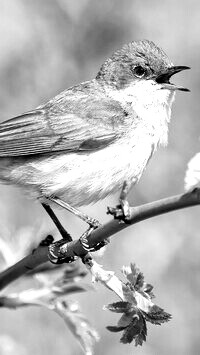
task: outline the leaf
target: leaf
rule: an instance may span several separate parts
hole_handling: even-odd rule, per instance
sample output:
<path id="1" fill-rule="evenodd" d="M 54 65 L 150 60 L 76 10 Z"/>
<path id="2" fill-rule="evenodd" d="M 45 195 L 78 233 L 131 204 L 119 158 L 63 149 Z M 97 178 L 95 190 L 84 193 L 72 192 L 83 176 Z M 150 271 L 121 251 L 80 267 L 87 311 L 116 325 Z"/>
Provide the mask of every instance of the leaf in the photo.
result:
<path id="1" fill-rule="evenodd" d="M 142 272 L 140 272 L 139 268 L 133 262 L 132 264 L 131 262 L 130 267 L 127 267 L 123 266 L 122 271 L 124 275 L 133 287 L 135 290 L 139 290 L 143 287 L 144 283 L 144 276 Z"/>
<path id="2" fill-rule="evenodd" d="M 171 314 L 168 313 L 163 310 L 163 309 L 156 305 L 153 305 L 150 311 L 151 312 L 145 313 L 144 311 L 145 319 L 153 324 L 160 325 L 163 323 L 167 322 L 172 318 Z"/>
<path id="3" fill-rule="evenodd" d="M 143 273 L 139 270 L 133 262 L 128 268 L 123 265 L 122 272 L 128 281 L 126 284 L 122 284 L 122 289 L 123 297 L 119 297 L 124 301 L 112 303 L 106 307 L 111 311 L 118 313 L 123 313 L 116 326 L 110 326 L 106 328 L 113 332 L 118 332 L 123 331 L 123 334 L 120 340 L 123 343 L 131 343 L 134 339 L 135 343 L 135 346 L 142 345 L 145 340 L 146 342 L 147 331 L 146 320 L 154 324 L 161 324 L 170 320 L 171 319 L 171 315 L 153 303 L 152 298 L 154 297 L 152 285 L 145 282 Z"/>
<path id="4" fill-rule="evenodd" d="M 126 301 L 134 305 L 137 305 L 137 302 L 134 296 L 133 290 L 130 290 L 132 289 L 128 286 L 130 285 L 125 285 L 123 284 L 122 286 L 123 296 Z"/>
<path id="5" fill-rule="evenodd" d="M 151 299 L 154 298 L 155 298 L 155 296 L 153 292 L 152 293 L 153 287 L 151 284 L 145 284 L 144 288 L 144 292 L 148 294 Z"/>
<path id="6" fill-rule="evenodd" d="M 34 305 L 41 306 L 46 306 L 48 305 L 51 294 L 49 290 L 44 288 L 42 289 L 30 289 L 17 293 L 13 293 L 7 296 L 1 296 L 0 299 L 0 307 L 13 308 L 18 308 L 26 306 Z"/>
<path id="7" fill-rule="evenodd" d="M 77 261 L 66 265 L 64 271 L 64 279 L 67 280 L 73 280 L 77 278 L 77 277 L 81 278 L 85 277 L 88 273 L 86 269 L 81 266 L 83 265 L 78 259 Z"/>
<path id="8" fill-rule="evenodd" d="M 147 333 L 146 323 L 142 313 L 138 313 L 138 316 L 140 317 L 135 317 L 126 329 L 124 330 L 123 335 L 120 340 L 120 342 L 125 343 L 123 344 L 130 343 L 134 340 L 135 340 L 135 345 L 142 345 L 143 341 L 146 341 L 146 337 Z"/>
<path id="9" fill-rule="evenodd" d="M 52 292 L 56 298 L 56 296 L 59 296 L 67 295 L 69 294 L 83 292 L 94 290 L 94 289 L 92 286 L 85 283 L 84 283 L 77 284 L 73 282 L 59 286 L 61 287 L 57 286 L 52 287 Z"/>
<path id="10" fill-rule="evenodd" d="M 16 309 L 17 307 L 21 307 L 27 305 L 21 302 L 20 301 L 20 300 L 13 298 L 12 298 L 8 296 L 1 296 L 0 299 L 0 307 L 4 307 L 12 309 Z"/>
<path id="11" fill-rule="evenodd" d="M 143 318 L 143 329 L 142 327 L 141 332 L 135 339 L 135 346 L 139 346 L 138 345 L 142 346 L 144 340 L 145 341 L 146 341 L 147 333 L 147 329 L 145 320 Z"/>
<path id="12" fill-rule="evenodd" d="M 121 280 L 117 277 L 115 275 L 113 271 L 107 271 L 103 269 L 101 265 L 100 265 L 95 261 L 93 260 L 91 268 L 90 266 L 90 271 L 92 275 L 92 278 L 93 282 L 101 282 L 101 284 L 102 284 L 110 290 L 114 292 L 122 299 L 124 298 L 123 296 L 123 292 L 122 288 L 123 284 Z"/>
<path id="13" fill-rule="evenodd" d="M 81 285 L 76 285 L 75 283 L 71 283 L 66 285 L 62 288 L 55 287 L 51 288 L 44 287 L 40 289 L 31 289 L 23 291 L 17 294 L 12 294 L 8 296 L 0 296 L 0 307 L 15 308 L 33 305 L 40 306 L 44 306 L 49 309 L 59 314 L 65 321 L 68 326 L 75 336 L 79 341 L 86 354 L 90 355 L 93 353 L 92 348 L 93 344 L 98 338 L 97 332 L 91 327 L 88 321 L 85 317 L 80 311 L 78 305 L 74 303 L 72 304 L 65 301 L 60 301 L 59 297 L 63 297 L 67 294 L 75 293 L 73 292 L 87 291 L 88 287 L 91 289 L 91 286 L 86 285 L 86 287 Z"/>
<path id="14" fill-rule="evenodd" d="M 93 289 L 92 286 L 85 283 L 81 283 L 77 284 L 75 282 L 71 282 L 66 285 L 61 285 L 60 287 L 56 286 L 50 287 L 44 287 L 32 289 L 28 289 L 17 293 L 13 293 L 7 296 L 0 296 L 0 307 L 15 308 L 31 305 L 44 306 L 51 309 L 53 301 L 60 297 L 71 295 L 72 293 L 85 292 Z"/>
<path id="15" fill-rule="evenodd" d="M 122 272 L 123 274 L 126 278 L 131 284 L 134 288 L 137 278 L 136 268 L 135 264 L 131 264 L 132 267 L 127 267 L 123 266 L 122 268 Z"/>
<path id="16" fill-rule="evenodd" d="M 81 312 L 77 304 L 78 303 L 71 303 L 63 301 L 61 302 L 59 301 L 55 303 L 55 305 L 54 310 L 63 318 L 68 327 L 79 342 L 82 348 L 86 355 L 92 355 L 93 351 L 94 343 L 99 340 L 99 337 L 97 331 L 91 326 L 89 322 L 86 318 Z"/>
<path id="17" fill-rule="evenodd" d="M 134 276 L 135 280 L 135 284 L 133 285 L 136 290 L 138 290 L 143 287 L 144 283 L 144 276 L 142 272 L 140 272 L 139 268 L 136 267 L 136 264 L 131 263 L 130 265 L 132 274 Z"/>
<path id="18" fill-rule="evenodd" d="M 138 291 L 144 286 L 144 277 L 143 273 L 139 272 L 137 278 L 135 285 L 135 290 L 139 290 Z"/>
<path id="19" fill-rule="evenodd" d="M 119 313 L 130 312 L 131 308 L 132 310 L 132 305 L 128 302 L 121 301 L 117 302 L 107 305 L 106 308 L 107 309 L 113 312 Z"/>
<path id="20" fill-rule="evenodd" d="M 133 319 L 133 315 L 135 312 L 136 314 L 136 311 L 133 313 L 133 312 L 125 314 L 125 313 L 122 315 L 117 324 L 120 327 L 125 327 L 123 328 L 127 327 L 132 321 Z"/>
<path id="21" fill-rule="evenodd" d="M 86 318 L 81 312 L 76 303 L 65 302 L 62 298 L 77 293 L 83 292 L 94 289 L 92 286 L 82 282 L 79 280 L 86 274 L 81 272 L 79 268 L 71 268 L 64 269 L 57 267 L 55 271 L 49 270 L 44 273 L 37 274 L 36 278 L 39 281 L 38 288 L 24 290 L 17 293 L 11 293 L 10 295 L 0 296 L 0 307 L 15 308 L 23 307 L 32 305 L 33 306 L 42 306 L 54 311 L 62 317 L 79 342 L 85 354 L 92 355 L 94 342 L 98 340 L 98 335 L 95 329 L 93 329 Z"/>
<path id="22" fill-rule="evenodd" d="M 119 332 L 125 329 L 125 327 L 115 326 L 108 326 L 105 328 L 111 332 Z"/>
<path id="23" fill-rule="evenodd" d="M 137 302 L 137 308 L 143 311 L 148 313 L 152 307 L 153 305 L 153 304 L 149 296 L 144 292 L 136 291 L 135 294 L 135 298 Z"/>
<path id="24" fill-rule="evenodd" d="M 87 272 L 82 268 L 80 263 L 76 261 L 76 262 L 69 264 L 65 265 L 55 265 L 48 263 L 51 267 L 44 269 L 44 271 L 41 270 L 37 271 L 37 268 L 34 274 L 35 279 L 40 283 L 40 285 L 51 287 L 49 286 L 54 286 L 56 285 L 60 287 L 64 284 L 80 281 L 79 280 L 86 276 Z M 53 265 L 53 269 L 51 265 Z"/>

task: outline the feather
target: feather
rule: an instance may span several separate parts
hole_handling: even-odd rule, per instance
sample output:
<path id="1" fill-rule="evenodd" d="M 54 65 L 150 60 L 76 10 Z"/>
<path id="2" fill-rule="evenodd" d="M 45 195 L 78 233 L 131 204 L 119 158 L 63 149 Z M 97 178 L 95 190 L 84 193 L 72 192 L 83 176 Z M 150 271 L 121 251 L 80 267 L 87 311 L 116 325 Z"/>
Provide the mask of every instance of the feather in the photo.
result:
<path id="1" fill-rule="evenodd" d="M 127 114 L 118 102 L 106 97 L 102 90 L 96 88 L 93 81 L 84 83 L 67 90 L 37 109 L 5 121 L 0 124 L 0 157 L 12 157 L 25 156 L 37 154 L 45 154 L 53 152 L 73 152 L 82 151 L 92 152 L 101 149 L 115 141 L 121 134 L 122 125 Z"/>

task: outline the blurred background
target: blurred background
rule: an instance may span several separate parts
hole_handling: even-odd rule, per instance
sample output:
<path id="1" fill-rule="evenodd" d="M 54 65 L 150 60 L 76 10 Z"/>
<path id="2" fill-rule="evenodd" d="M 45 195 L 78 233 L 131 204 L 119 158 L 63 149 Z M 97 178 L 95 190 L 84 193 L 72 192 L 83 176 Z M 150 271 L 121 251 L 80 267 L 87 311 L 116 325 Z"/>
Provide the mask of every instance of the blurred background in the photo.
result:
<path id="1" fill-rule="evenodd" d="M 80 0 L 17 0 L 13 1 L 1 0 L 0 13 L 0 120 L 4 120 L 36 107 L 64 89 L 82 81 L 89 80 L 95 76 L 101 64 L 113 51 L 127 42 L 139 39 L 150 39 L 163 48 L 175 65 L 184 65 L 191 66 L 192 70 L 184 72 L 175 78 L 176 83 L 191 88 L 191 93 L 178 92 L 173 109 L 173 118 L 170 126 L 169 145 L 155 154 L 140 182 L 129 195 L 131 204 L 138 205 L 171 195 L 183 192 L 184 184 L 184 176 L 188 160 L 200 149 L 200 114 L 200 26 L 199 22 L 200 2 L 196 0 L 161 1 L 157 0 Z M 134 348 L 133 344 L 126 346 L 119 344 L 119 335 L 108 332 L 105 327 L 116 323 L 117 317 L 109 312 L 101 310 L 103 305 L 117 300 L 115 295 L 97 285 L 98 292 L 78 297 L 84 312 L 101 334 L 101 341 L 96 345 L 95 354 L 129 354 L 160 355 L 174 354 L 179 355 L 199 355 L 200 341 L 199 333 L 200 315 L 199 293 L 200 289 L 199 269 L 200 265 L 199 253 L 200 245 L 199 231 L 200 227 L 199 206 L 154 218 L 131 227 L 113 237 L 101 262 L 106 269 L 115 271 L 119 276 L 122 265 L 127 265 L 131 262 L 136 262 L 145 275 L 146 280 L 154 285 L 157 304 L 173 315 L 173 319 L 167 324 L 161 327 L 149 325 L 147 343 L 141 348 Z M 4 354 L 52 355 L 82 354 L 73 337 L 57 315 L 46 310 L 31 308 L 14 311 L 1 309 L 0 333 L 4 340 L 12 337 L 14 352 L 9 351 Z M 23 235 L 24 243 L 29 244 L 29 240 L 42 238 L 48 233 L 58 234 L 52 223 L 39 204 L 30 200 L 18 189 L 0 185 L 0 238 L 10 238 L 14 244 L 18 235 Z M 116 205 L 117 195 L 96 205 L 81 209 L 103 222 L 111 218 L 106 215 L 106 205 Z M 75 238 L 79 237 L 85 226 L 66 212 L 58 211 L 62 222 Z"/>

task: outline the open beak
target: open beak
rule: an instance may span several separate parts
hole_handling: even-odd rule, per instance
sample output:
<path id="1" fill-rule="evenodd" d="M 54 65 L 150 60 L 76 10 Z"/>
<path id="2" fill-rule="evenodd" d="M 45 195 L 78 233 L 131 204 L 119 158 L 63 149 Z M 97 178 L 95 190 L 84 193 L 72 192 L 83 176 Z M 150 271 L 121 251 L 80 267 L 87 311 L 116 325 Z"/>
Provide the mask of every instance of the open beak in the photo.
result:
<path id="1" fill-rule="evenodd" d="M 189 92 L 190 90 L 181 86 L 178 86 L 174 84 L 170 83 L 169 78 L 170 80 L 171 76 L 181 71 L 186 70 L 191 68 L 187 66 L 172 66 L 174 67 L 170 67 L 165 71 L 156 77 L 156 82 L 162 85 L 161 89 L 176 90 L 185 91 Z"/>

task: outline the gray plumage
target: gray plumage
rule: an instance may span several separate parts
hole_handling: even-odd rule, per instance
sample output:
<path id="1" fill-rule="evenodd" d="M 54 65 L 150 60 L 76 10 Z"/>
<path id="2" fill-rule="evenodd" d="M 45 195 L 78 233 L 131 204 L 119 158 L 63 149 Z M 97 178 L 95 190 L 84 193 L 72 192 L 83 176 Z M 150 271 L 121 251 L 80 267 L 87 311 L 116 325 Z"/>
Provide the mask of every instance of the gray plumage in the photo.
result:
<path id="1" fill-rule="evenodd" d="M 95 79 L 75 86 L 63 92 L 36 109 L 1 123 L 0 128 L 0 181 L 20 186 L 31 195 L 42 200 L 51 196 L 56 196 L 64 199 L 73 206 L 78 206 L 94 202 L 120 189 L 125 179 L 130 187 L 138 181 L 153 153 L 159 144 L 167 144 L 168 123 L 171 115 L 171 109 L 175 90 L 186 90 L 170 83 L 169 78 L 175 73 L 188 67 L 174 67 L 163 51 L 152 42 L 146 41 L 131 42 L 115 52 L 101 67 Z"/>

